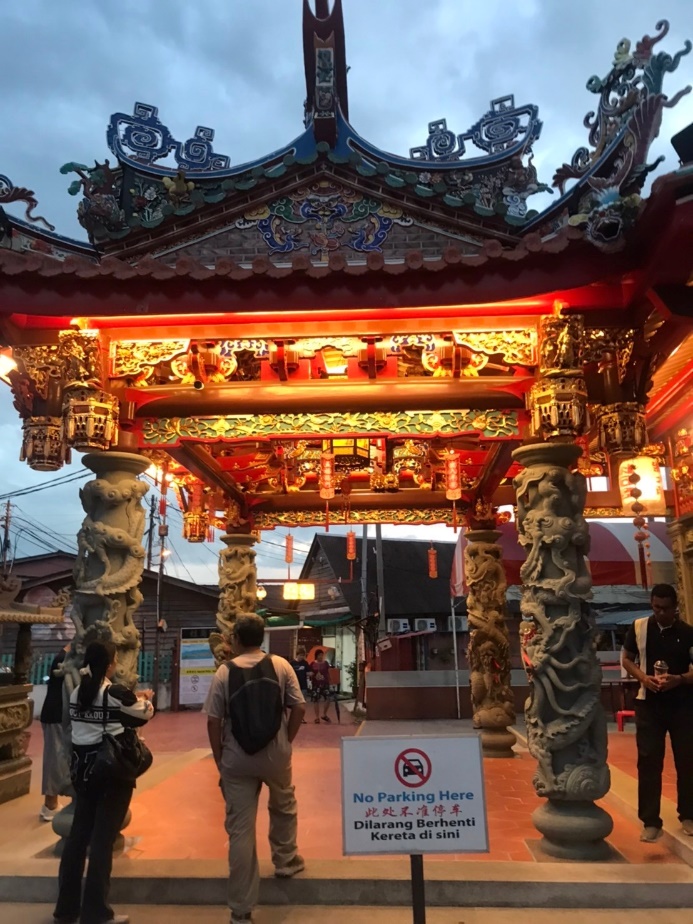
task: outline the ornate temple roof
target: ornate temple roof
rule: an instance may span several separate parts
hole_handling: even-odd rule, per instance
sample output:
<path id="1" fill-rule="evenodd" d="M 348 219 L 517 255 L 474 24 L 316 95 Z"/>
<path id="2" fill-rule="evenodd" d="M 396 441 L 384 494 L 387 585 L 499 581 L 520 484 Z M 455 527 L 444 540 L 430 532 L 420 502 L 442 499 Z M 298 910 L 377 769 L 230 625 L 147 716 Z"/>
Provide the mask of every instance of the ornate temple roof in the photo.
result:
<path id="1" fill-rule="evenodd" d="M 542 213 L 530 208 L 531 196 L 552 189 L 538 178 L 532 159 L 543 129 L 537 106 L 508 95 L 492 100 L 486 113 L 462 132 L 443 118 L 430 122 L 422 144 L 399 156 L 379 149 L 360 136 L 349 120 L 346 42 L 341 0 L 303 1 L 303 33 L 306 94 L 303 132 L 283 147 L 254 161 L 234 166 L 229 156 L 214 150 L 214 129 L 198 125 L 188 140 L 177 141 L 152 104 L 137 102 L 131 112 L 116 112 L 110 119 L 105 140 L 116 162 L 104 158 L 92 167 L 69 161 L 60 172 L 75 175 L 68 192 L 79 198 L 78 216 L 92 243 L 91 248 L 57 236 L 45 219 L 34 217 L 35 196 L 0 176 L 0 203 L 22 200 L 28 204 L 25 222 L 5 217 L 5 233 L 18 239 L 13 251 L 37 250 L 61 261 L 74 254 L 90 262 L 109 256 L 138 266 L 137 273 L 164 279 L 170 271 L 202 279 L 207 273 L 241 279 L 252 274 L 286 275 L 299 269 L 309 275 L 329 272 L 364 273 L 371 269 L 393 273 L 423 267 L 437 271 L 453 264 L 475 267 L 496 259 L 515 263 L 538 251 L 559 252 L 571 241 L 581 240 L 610 253 L 622 249 L 644 208 L 640 195 L 647 175 L 660 162 L 648 163 L 648 151 L 661 126 L 662 115 L 691 89 L 685 86 L 670 98 L 663 92 L 664 79 L 692 49 L 689 41 L 674 55 L 656 49 L 669 30 L 667 21 L 658 22 L 656 33 L 635 43 L 622 39 L 606 77 L 590 76 L 586 88 L 599 98 L 596 110 L 586 115 L 587 143 L 556 171 L 551 184 L 560 194 Z M 99 273 L 126 279 L 128 268 L 104 259 Z M 44 260 L 29 260 L 26 272 L 51 273 Z M 68 260 L 63 272 L 89 275 L 86 266 Z M 0 272 L 19 273 L 17 261 L 4 256 Z"/>

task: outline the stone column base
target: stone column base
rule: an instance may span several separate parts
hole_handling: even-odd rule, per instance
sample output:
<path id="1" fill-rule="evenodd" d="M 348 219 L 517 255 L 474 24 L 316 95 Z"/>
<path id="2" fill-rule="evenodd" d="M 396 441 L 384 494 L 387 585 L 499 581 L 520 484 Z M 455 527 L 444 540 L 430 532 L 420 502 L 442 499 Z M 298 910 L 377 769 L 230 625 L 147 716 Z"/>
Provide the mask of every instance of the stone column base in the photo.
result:
<path id="1" fill-rule="evenodd" d="M 497 728 L 481 728 L 482 753 L 484 758 L 511 758 L 515 756 L 513 748 L 517 740 L 515 735 L 505 727 Z"/>
<path id="2" fill-rule="evenodd" d="M 27 757 L 20 757 L 15 759 L 0 761 L 0 804 L 13 800 L 29 793 L 31 780 L 31 759 Z"/>
<path id="3" fill-rule="evenodd" d="M 613 820 L 607 812 L 592 802 L 548 800 L 533 812 L 532 819 L 534 825 L 543 836 L 541 846 L 545 853 L 555 858 L 573 860 L 596 861 L 608 859 L 612 854 L 611 848 L 604 839 L 613 831 Z"/>

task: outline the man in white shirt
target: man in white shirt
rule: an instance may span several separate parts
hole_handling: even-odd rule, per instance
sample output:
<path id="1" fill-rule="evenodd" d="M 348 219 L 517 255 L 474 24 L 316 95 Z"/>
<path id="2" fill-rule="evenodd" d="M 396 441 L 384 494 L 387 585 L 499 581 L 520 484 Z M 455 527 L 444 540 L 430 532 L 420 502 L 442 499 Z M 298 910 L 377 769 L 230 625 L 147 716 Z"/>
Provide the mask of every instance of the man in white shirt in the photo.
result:
<path id="1" fill-rule="evenodd" d="M 305 713 L 305 703 L 294 671 L 285 659 L 265 654 L 261 649 L 264 637 L 264 621 L 257 615 L 240 617 L 234 624 L 233 637 L 236 656 L 217 670 L 205 704 L 208 720 L 208 733 L 213 755 L 221 775 L 221 784 L 226 803 L 226 829 L 229 836 L 229 904 L 232 924 L 251 921 L 259 890 L 259 871 L 255 847 L 258 798 L 263 782 L 269 789 L 269 840 L 276 877 L 288 878 L 302 871 L 305 865 L 297 850 L 297 808 L 292 779 L 291 744 L 300 729 Z"/>

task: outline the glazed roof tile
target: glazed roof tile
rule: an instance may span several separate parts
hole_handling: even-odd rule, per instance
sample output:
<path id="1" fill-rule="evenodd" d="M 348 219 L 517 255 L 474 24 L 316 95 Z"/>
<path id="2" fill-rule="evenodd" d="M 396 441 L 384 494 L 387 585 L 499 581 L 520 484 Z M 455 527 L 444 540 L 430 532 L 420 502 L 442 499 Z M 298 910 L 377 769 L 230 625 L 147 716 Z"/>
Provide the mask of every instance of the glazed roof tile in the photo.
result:
<path id="1" fill-rule="evenodd" d="M 381 253 L 370 253 L 364 262 L 349 263 L 341 252 L 332 254 L 326 264 L 315 263 L 304 253 L 295 254 L 288 264 L 275 264 L 266 256 L 256 257 L 250 265 L 241 265 L 226 257 L 219 258 L 213 266 L 206 266 L 187 256 L 180 256 L 172 266 L 152 257 L 145 257 L 135 263 L 129 263 L 109 255 L 96 262 L 77 256 L 70 256 L 62 261 L 42 253 L 0 250 L 0 274 L 8 276 L 27 274 L 49 277 L 73 275 L 84 279 L 107 277 L 123 280 L 139 277 L 149 277 L 160 280 L 183 277 L 201 280 L 227 276 L 235 281 L 265 275 L 273 279 L 301 273 L 315 280 L 336 272 L 356 276 L 372 272 L 394 275 L 421 270 L 436 272 L 453 265 L 476 267 L 495 261 L 519 262 L 533 254 L 562 252 L 574 241 L 582 240 L 585 234 L 580 230 L 566 225 L 554 235 L 544 240 L 537 234 L 529 234 L 514 247 L 506 248 L 497 240 L 487 240 L 476 254 L 466 254 L 453 245 L 446 248 L 440 259 L 426 259 L 420 250 L 410 250 L 400 262 L 388 262 Z"/>

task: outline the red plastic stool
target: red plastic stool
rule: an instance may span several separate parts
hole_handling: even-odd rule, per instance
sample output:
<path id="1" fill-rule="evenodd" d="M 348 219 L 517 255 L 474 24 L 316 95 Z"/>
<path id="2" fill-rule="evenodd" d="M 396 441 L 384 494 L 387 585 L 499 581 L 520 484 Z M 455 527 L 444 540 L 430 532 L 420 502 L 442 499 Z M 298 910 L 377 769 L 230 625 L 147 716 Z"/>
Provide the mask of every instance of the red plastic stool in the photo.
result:
<path id="1" fill-rule="evenodd" d="M 616 713 L 616 719 L 618 730 L 622 733 L 624 730 L 624 726 L 626 718 L 634 718 L 635 714 L 634 710 L 622 710 L 617 712 Z"/>

